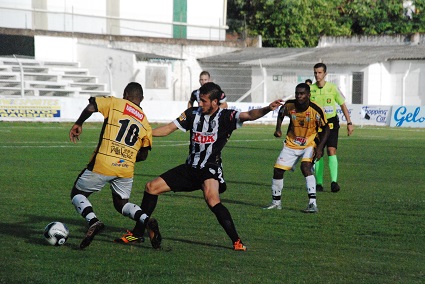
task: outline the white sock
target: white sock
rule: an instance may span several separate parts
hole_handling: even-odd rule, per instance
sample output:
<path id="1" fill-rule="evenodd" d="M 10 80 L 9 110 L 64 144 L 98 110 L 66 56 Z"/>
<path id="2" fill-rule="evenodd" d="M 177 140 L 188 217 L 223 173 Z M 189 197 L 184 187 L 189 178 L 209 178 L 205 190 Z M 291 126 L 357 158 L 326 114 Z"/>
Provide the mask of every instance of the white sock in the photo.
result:
<path id="1" fill-rule="evenodd" d="M 127 203 L 123 206 L 122 213 L 123 215 L 132 219 L 136 221 L 135 218 L 135 216 L 136 212 L 141 211 L 141 209 L 138 205 L 131 203 Z M 139 219 L 143 224 L 145 220 L 148 216 L 146 214 L 142 214 L 140 218 Z"/>
<path id="2" fill-rule="evenodd" d="M 284 181 L 283 179 L 272 179 L 272 194 L 273 204 L 281 204 L 281 197 Z"/>
<path id="3" fill-rule="evenodd" d="M 85 218 L 88 223 L 94 218 L 98 218 L 97 217 L 94 212 L 91 212 L 84 216 L 82 214 L 85 208 L 90 207 L 92 207 L 92 205 L 88 199 L 83 195 L 82 194 L 78 194 L 73 197 L 72 202 L 77 212 Z"/>
<path id="4" fill-rule="evenodd" d="M 310 175 L 305 178 L 306 180 L 306 185 L 309 199 L 309 203 L 312 203 L 316 205 L 316 180 L 314 175 Z"/>

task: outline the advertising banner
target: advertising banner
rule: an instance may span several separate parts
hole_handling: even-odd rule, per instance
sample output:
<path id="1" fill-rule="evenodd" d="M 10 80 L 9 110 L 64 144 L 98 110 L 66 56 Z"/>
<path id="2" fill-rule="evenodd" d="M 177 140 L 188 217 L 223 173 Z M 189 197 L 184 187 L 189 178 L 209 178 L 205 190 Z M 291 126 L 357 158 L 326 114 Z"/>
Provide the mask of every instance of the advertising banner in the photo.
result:
<path id="1" fill-rule="evenodd" d="M 391 121 L 390 126 L 393 127 L 406 127 L 425 128 L 425 107 L 415 106 L 393 106 L 392 109 Z"/>

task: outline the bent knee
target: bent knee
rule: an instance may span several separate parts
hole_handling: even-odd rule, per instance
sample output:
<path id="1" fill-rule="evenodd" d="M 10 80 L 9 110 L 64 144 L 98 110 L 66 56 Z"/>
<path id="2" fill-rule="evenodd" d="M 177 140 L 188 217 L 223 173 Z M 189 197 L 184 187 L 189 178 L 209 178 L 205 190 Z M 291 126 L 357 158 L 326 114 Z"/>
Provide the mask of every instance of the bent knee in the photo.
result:
<path id="1" fill-rule="evenodd" d="M 145 191 L 150 194 L 154 195 L 158 195 L 164 192 L 170 191 L 170 189 L 169 187 L 162 178 L 158 178 L 156 179 L 155 179 L 146 183 L 145 187 Z"/>

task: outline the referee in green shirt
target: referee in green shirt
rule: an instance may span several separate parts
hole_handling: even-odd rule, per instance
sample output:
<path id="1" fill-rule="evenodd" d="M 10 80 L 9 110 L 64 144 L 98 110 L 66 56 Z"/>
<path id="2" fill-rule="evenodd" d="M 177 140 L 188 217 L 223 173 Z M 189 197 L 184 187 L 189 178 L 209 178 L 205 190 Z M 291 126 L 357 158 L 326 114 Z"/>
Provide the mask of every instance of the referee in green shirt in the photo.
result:
<path id="1" fill-rule="evenodd" d="M 346 119 L 347 125 L 347 133 L 349 137 L 352 134 L 354 129 L 349 112 L 345 104 L 345 98 L 342 93 L 336 85 L 325 81 L 327 69 L 326 65 L 323 63 L 318 63 L 314 65 L 314 75 L 316 82 L 310 86 L 311 95 L 310 100 L 322 107 L 327 118 L 330 130 L 330 134 L 326 143 L 331 181 L 331 192 L 337 192 L 341 189 L 337 182 L 338 176 L 337 143 L 338 145 L 339 119 L 337 113 L 337 105 L 339 105 Z M 324 161 L 322 157 L 315 163 L 316 183 L 316 191 L 323 191 L 323 183 Z"/>

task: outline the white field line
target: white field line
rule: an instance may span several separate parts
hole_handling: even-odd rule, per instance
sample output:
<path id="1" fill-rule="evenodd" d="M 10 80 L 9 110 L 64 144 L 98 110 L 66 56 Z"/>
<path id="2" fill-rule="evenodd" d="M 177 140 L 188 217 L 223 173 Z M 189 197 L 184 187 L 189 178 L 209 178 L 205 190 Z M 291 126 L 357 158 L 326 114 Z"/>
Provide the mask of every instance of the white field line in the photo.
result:
<path id="1" fill-rule="evenodd" d="M 5 145 L 0 145 L 0 148 L 85 148 L 89 147 L 94 148 L 98 144 L 94 142 L 80 143 L 74 144 L 70 142 L 65 143 L 59 142 L 44 142 L 30 141 L 28 142 L 13 142 L 13 144 Z M 370 136 L 368 137 L 339 137 L 340 140 L 347 140 L 345 139 L 354 140 L 403 140 L 407 139 L 403 137 L 397 138 L 392 137 Z M 189 144 L 188 142 L 174 141 L 164 141 L 160 142 L 153 143 L 153 148 L 160 147 L 173 147 L 188 146 Z M 235 140 L 230 139 L 231 143 L 265 142 L 268 141 L 279 141 L 279 140 L 283 142 L 283 138 L 276 139 L 233 139 Z M 411 140 L 423 140 L 423 138 L 408 138 Z"/>

